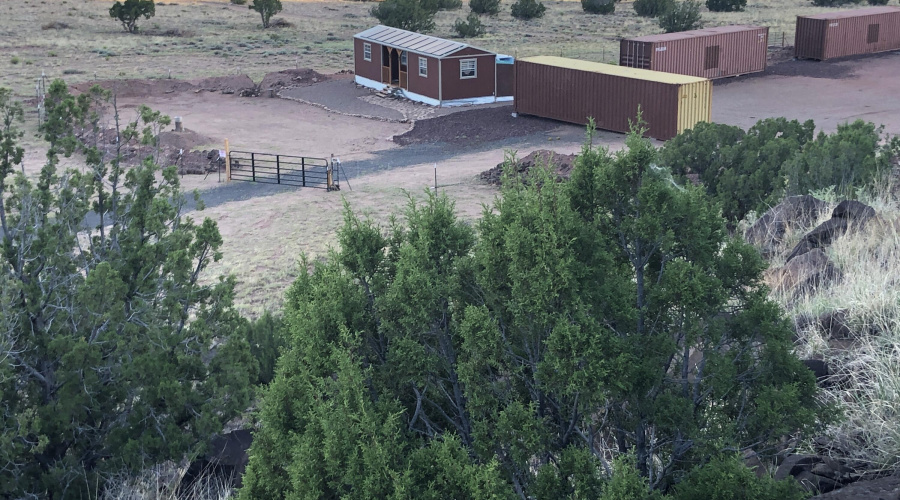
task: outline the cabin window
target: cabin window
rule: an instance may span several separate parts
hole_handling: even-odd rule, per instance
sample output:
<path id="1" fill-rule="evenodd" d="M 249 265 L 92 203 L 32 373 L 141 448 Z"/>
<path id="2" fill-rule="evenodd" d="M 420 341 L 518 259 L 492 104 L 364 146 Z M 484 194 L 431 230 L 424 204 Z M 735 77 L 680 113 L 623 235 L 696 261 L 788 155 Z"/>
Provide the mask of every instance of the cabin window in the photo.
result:
<path id="1" fill-rule="evenodd" d="M 364 60 L 367 61 L 371 61 L 372 59 L 371 48 L 371 44 L 369 43 L 364 43 L 363 46 L 363 52 Z"/>
<path id="2" fill-rule="evenodd" d="M 465 79 L 476 78 L 477 74 L 477 70 L 476 59 L 461 59 L 460 62 L 460 78 Z"/>
<path id="3" fill-rule="evenodd" d="M 704 69 L 708 70 L 718 68 L 719 64 L 719 52 L 720 46 L 710 46 L 706 48 L 705 55 L 705 60 Z"/>
<path id="4" fill-rule="evenodd" d="M 874 43 L 878 43 L 879 38 L 880 24 L 869 24 L 868 27 L 867 39 L 867 43 L 871 44 Z"/>
<path id="5" fill-rule="evenodd" d="M 408 60 L 408 56 L 406 51 L 401 51 L 400 61 L 401 65 L 401 70 L 406 71 L 407 62 Z"/>
<path id="6" fill-rule="evenodd" d="M 428 69 L 427 58 L 419 56 L 418 60 L 419 68 L 418 74 L 422 77 L 427 77 Z"/>

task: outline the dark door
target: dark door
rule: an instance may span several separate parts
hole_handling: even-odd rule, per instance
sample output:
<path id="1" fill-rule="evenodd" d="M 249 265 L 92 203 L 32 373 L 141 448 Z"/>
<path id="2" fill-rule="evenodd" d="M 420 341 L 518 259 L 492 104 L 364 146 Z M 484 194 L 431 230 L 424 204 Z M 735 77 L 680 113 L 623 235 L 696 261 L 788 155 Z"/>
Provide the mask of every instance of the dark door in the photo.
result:
<path id="1" fill-rule="evenodd" d="M 399 85 L 400 71 L 400 51 L 391 48 L 390 55 L 391 77 L 391 85 Z"/>

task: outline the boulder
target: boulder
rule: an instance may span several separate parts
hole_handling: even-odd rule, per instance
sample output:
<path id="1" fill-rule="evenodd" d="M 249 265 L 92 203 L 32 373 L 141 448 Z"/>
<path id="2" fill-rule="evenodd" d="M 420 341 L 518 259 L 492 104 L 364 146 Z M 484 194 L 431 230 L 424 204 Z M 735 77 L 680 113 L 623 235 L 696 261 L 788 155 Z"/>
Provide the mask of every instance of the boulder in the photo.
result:
<path id="1" fill-rule="evenodd" d="M 782 292 L 792 291 L 796 293 L 813 290 L 839 278 L 839 272 L 821 249 L 815 248 L 790 260 L 780 269 L 775 274 L 775 289 Z"/>
<path id="2" fill-rule="evenodd" d="M 826 247 L 845 234 L 850 230 L 860 230 L 873 218 L 877 215 L 874 208 L 853 200 L 845 200 L 838 205 L 832 213 L 832 218 L 824 222 L 805 235 L 792 250 L 786 260 L 789 261 L 814 249 Z"/>
<path id="3" fill-rule="evenodd" d="M 212 478 L 238 489 L 242 484 L 242 477 L 249 460 L 248 452 L 253 440 L 251 430 L 241 429 L 215 437 L 210 441 L 209 450 L 206 454 L 190 463 L 179 488 L 183 492 L 187 492 L 196 482 Z"/>
<path id="4" fill-rule="evenodd" d="M 806 455 L 798 454 L 787 457 L 778 468 L 774 476 L 776 480 L 783 480 L 789 477 L 793 477 L 808 491 L 814 494 L 827 493 L 841 488 L 848 484 L 855 482 L 859 476 L 855 474 L 853 470 L 842 463 L 829 457 L 816 455 Z"/>
<path id="5" fill-rule="evenodd" d="M 828 206 L 826 202 L 809 195 L 787 197 L 782 202 L 765 212 L 745 233 L 745 237 L 748 242 L 760 249 L 764 256 L 769 257 L 777 252 L 777 248 L 782 242 L 786 231 L 807 227 L 816 221 Z"/>
<path id="6" fill-rule="evenodd" d="M 834 310 L 823 313 L 819 316 L 817 321 L 820 331 L 824 334 L 826 338 L 831 339 L 843 340 L 852 339 L 854 335 L 848 321 L 846 311 L 842 310 Z"/>
<path id="7" fill-rule="evenodd" d="M 876 215 L 876 211 L 871 207 L 855 200 L 844 200 L 834 210 L 832 214 L 832 218 L 847 219 L 859 223 L 864 223 Z"/>
<path id="8" fill-rule="evenodd" d="M 806 359 L 801 361 L 815 376 L 817 381 L 820 385 L 824 385 L 825 382 L 830 374 L 829 368 L 827 364 L 824 360 L 814 359 Z"/>
<path id="9" fill-rule="evenodd" d="M 900 499 L 900 476 L 894 475 L 872 480 L 860 481 L 843 487 L 843 488 L 815 496 L 810 500 L 896 500 Z"/>

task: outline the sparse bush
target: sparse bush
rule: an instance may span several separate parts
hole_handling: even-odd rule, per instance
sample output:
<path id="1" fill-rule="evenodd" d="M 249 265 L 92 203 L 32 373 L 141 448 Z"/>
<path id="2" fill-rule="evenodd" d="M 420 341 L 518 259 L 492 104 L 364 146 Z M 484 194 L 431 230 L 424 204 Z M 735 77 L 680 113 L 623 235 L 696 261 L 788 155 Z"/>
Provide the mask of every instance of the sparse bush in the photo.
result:
<path id="1" fill-rule="evenodd" d="M 709 10 L 715 12 L 734 12 L 743 11 L 746 6 L 747 0 L 706 0 L 706 5 Z"/>
<path id="2" fill-rule="evenodd" d="M 14 56 L 10 59 L 10 63 L 14 65 L 16 65 L 20 63 L 21 61 L 20 57 Z"/>
<path id="3" fill-rule="evenodd" d="M 285 28 L 294 27 L 294 24 L 287 20 L 283 18 L 278 18 L 270 23 L 270 27 L 275 28 Z"/>
<path id="4" fill-rule="evenodd" d="M 247 1 L 248 0 L 230 0 L 231 5 L 232 4 L 239 5 L 245 5 Z"/>
<path id="5" fill-rule="evenodd" d="M 538 0 L 518 0 L 511 6 L 511 15 L 516 18 L 522 20 L 527 20 L 544 17 L 543 16 L 546 10 L 546 8 L 544 4 Z"/>
<path id="6" fill-rule="evenodd" d="M 437 10 L 456 10 L 462 8 L 462 0 L 437 0 Z"/>
<path id="7" fill-rule="evenodd" d="M 862 2 L 862 0 L 812 0 L 812 3 L 817 6 L 826 7 L 831 7 L 844 5 L 851 4 L 858 4 Z"/>
<path id="8" fill-rule="evenodd" d="M 469 5 L 472 12 L 479 14 L 495 15 L 499 13 L 500 5 L 500 0 L 469 0 Z"/>
<path id="9" fill-rule="evenodd" d="M 129 33 L 135 33 L 138 29 L 136 24 L 137 20 L 141 17 L 148 19 L 155 15 L 155 8 L 153 0 L 125 0 L 124 3 L 117 1 L 109 10 L 109 16 L 121 22 L 125 30 Z"/>
<path id="10" fill-rule="evenodd" d="M 477 14 L 473 12 L 470 12 L 465 21 L 457 19 L 454 25 L 454 29 L 461 38 L 472 38 L 482 36 L 485 32 L 485 28 Z"/>
<path id="11" fill-rule="evenodd" d="M 370 13 L 384 25 L 416 32 L 425 33 L 432 31 L 435 27 L 434 18 L 436 6 L 436 2 L 427 3 L 421 0 L 386 0 L 371 8 Z"/>
<path id="12" fill-rule="evenodd" d="M 890 0 L 867 0 L 869 5 L 886 5 L 888 4 Z"/>
<path id="13" fill-rule="evenodd" d="M 282 5 L 280 0 L 253 0 L 252 4 L 247 7 L 259 13 L 261 17 L 264 29 L 270 27 L 270 23 L 271 17 L 282 11 Z"/>
<path id="14" fill-rule="evenodd" d="M 661 16 L 665 12 L 672 7 L 674 0 L 635 0 L 633 7 L 637 15 L 643 17 L 653 18 Z"/>
<path id="15" fill-rule="evenodd" d="M 581 0 L 582 9 L 585 12 L 593 14 L 612 14 L 615 10 L 615 0 Z"/>
<path id="16" fill-rule="evenodd" d="M 686 31 L 698 29 L 702 27 L 702 20 L 700 10 L 700 3 L 696 0 L 685 0 L 680 2 L 676 2 L 659 17 L 659 26 L 667 33 Z"/>
<path id="17" fill-rule="evenodd" d="M 66 23 L 58 21 L 54 21 L 49 23 L 43 24 L 41 27 L 42 30 L 49 30 L 54 29 L 52 30 L 68 29 L 70 26 Z"/>

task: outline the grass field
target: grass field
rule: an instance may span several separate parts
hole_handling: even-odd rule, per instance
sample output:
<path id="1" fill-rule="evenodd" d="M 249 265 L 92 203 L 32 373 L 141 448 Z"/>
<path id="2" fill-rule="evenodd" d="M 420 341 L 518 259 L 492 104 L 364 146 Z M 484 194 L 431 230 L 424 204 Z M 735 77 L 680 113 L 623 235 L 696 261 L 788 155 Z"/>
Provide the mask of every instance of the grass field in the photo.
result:
<path id="1" fill-rule="evenodd" d="M 157 1 L 155 18 L 139 21 L 140 34 L 129 35 L 108 14 L 110 0 L 4 0 L 0 5 L 0 86 L 9 87 L 22 96 L 32 95 L 35 81 L 43 73 L 52 78 L 63 77 L 70 83 L 99 79 L 128 78 L 189 78 L 246 73 L 257 81 L 267 72 L 288 67 L 310 67 L 324 73 L 352 68 L 352 35 L 378 22 L 368 14 L 372 2 L 340 1 L 323 2 L 283 0 L 284 11 L 278 16 L 294 26 L 262 30 L 259 16 L 245 6 L 233 5 L 227 0 L 195 0 Z M 618 3 L 616 13 L 606 16 L 584 14 L 579 1 L 545 2 L 548 8 L 545 18 L 524 22 L 512 18 L 509 11 L 512 0 L 503 0 L 501 14 L 483 19 L 489 33 L 469 42 L 487 49 L 518 56 L 549 54 L 609 62 L 616 61 L 619 38 L 660 32 L 655 21 L 635 16 L 631 2 Z M 824 11 L 807 0 L 750 0 L 744 13 L 703 13 L 706 26 L 751 22 L 772 27 L 771 43 L 780 42 L 783 31 L 789 44 L 793 40 L 794 15 Z M 451 37 L 453 22 L 469 13 L 466 4 L 461 10 L 437 13 L 435 36 Z"/>

